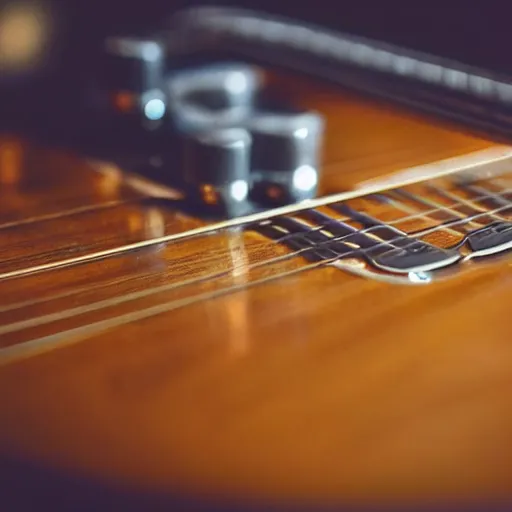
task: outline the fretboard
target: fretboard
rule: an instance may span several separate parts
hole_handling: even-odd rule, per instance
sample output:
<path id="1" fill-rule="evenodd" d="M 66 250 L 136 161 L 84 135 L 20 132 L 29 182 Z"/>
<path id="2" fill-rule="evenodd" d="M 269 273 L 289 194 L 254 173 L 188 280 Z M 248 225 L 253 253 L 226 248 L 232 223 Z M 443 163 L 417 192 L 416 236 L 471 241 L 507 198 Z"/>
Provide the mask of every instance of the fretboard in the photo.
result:
<path id="1" fill-rule="evenodd" d="M 428 282 L 435 276 L 463 269 L 465 262 L 501 254 L 512 248 L 512 173 L 483 179 L 479 174 L 470 177 L 456 174 L 343 201 L 337 201 L 286 215 L 281 215 L 253 224 L 248 227 L 296 252 L 308 261 L 329 263 L 354 272 L 395 281 Z"/>

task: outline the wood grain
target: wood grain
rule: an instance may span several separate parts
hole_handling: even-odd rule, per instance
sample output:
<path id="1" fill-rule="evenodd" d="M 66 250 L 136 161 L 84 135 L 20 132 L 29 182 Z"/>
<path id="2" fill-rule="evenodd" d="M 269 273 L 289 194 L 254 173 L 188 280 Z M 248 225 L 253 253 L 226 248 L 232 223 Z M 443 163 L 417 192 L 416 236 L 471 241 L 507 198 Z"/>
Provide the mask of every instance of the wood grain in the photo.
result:
<path id="1" fill-rule="evenodd" d="M 324 505 L 414 506 L 445 503 L 488 506 L 512 500 L 512 353 L 507 317 L 512 297 L 510 258 L 479 267 L 457 278 L 427 286 L 406 288 L 357 278 L 330 267 L 293 273 L 307 264 L 303 258 L 255 234 L 234 231 L 168 244 L 13 279 L 0 279 L 0 453 L 11 461 L 22 461 L 58 475 L 47 488 L 65 490 L 70 475 L 97 488 L 111 488 L 126 496 L 136 493 L 168 499 L 191 496 L 210 503 L 223 502 L 298 504 L 317 510 Z M 1 162 L 0 239 L 2 271 L 137 240 L 189 229 L 199 223 L 173 211 L 172 203 L 153 203 L 116 182 L 107 182 L 77 157 L 5 139 L 0 152 L 11 151 Z M 454 129 L 333 92 L 294 84 L 296 102 L 322 110 L 329 119 L 322 192 L 336 192 L 382 173 L 492 146 L 493 142 L 460 133 Z M 25 486 L 37 497 L 37 482 L 21 474 Z M 140 312 L 167 304 L 173 306 L 145 317 Z M 9 482 L 12 490 L 18 485 L 12 463 Z M 275 257 L 273 264 L 249 267 Z M 112 326 L 108 321 L 121 316 L 125 320 Z M 258 283 L 288 271 L 281 279 Z M 233 294 L 218 293 L 233 286 Z"/>
<path id="2" fill-rule="evenodd" d="M 442 124 L 433 119 L 428 119 L 376 102 L 364 101 L 354 95 L 342 94 L 335 88 L 324 87 L 320 88 L 311 82 L 294 79 L 292 97 L 296 104 L 320 112 L 326 117 L 327 135 L 324 147 L 324 179 L 320 190 L 325 193 L 334 193 L 376 176 L 405 168 L 424 164 L 489 147 L 493 145 L 493 141 L 466 133 L 459 126 Z M 272 83 L 278 93 L 282 90 L 286 91 L 286 99 L 290 98 L 290 78 L 284 76 L 275 78 Z"/>

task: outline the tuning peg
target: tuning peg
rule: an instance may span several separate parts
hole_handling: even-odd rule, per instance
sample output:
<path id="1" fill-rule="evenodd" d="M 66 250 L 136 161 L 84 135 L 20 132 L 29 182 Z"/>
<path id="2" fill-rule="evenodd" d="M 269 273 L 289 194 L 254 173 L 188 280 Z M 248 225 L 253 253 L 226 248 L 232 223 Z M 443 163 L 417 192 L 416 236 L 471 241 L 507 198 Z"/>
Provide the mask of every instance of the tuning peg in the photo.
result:
<path id="1" fill-rule="evenodd" d="M 117 113 L 141 115 L 146 122 L 159 122 L 164 116 L 167 109 L 167 100 L 163 88 L 163 78 L 165 62 L 165 55 L 162 47 L 157 41 L 124 37 L 113 37 L 107 39 L 105 43 L 106 56 L 104 78 L 111 105 Z"/>
<path id="2" fill-rule="evenodd" d="M 177 71 L 169 79 L 167 85 L 167 92 L 169 100 L 169 107 L 176 128 L 182 132 L 191 132 L 208 131 L 217 128 L 234 126 L 246 119 L 254 105 L 255 97 L 260 85 L 260 77 L 258 73 L 253 67 L 241 64 L 224 64 Z"/>
<path id="3" fill-rule="evenodd" d="M 256 115 L 250 119 L 246 126 L 250 132 L 253 140 L 251 162 L 253 186 L 251 192 L 251 198 L 261 203 L 282 204 L 297 202 L 315 197 L 318 188 L 321 142 L 323 133 L 323 119 L 317 113 L 276 113 L 268 112 Z"/>
<path id="4" fill-rule="evenodd" d="M 194 206 L 215 216 L 234 217 L 247 213 L 249 209 L 247 199 L 249 189 L 250 169 L 250 157 L 251 137 L 246 130 L 239 128 L 227 128 L 197 135 L 191 135 L 186 138 L 184 158 L 184 174 L 183 179 L 189 200 Z"/>

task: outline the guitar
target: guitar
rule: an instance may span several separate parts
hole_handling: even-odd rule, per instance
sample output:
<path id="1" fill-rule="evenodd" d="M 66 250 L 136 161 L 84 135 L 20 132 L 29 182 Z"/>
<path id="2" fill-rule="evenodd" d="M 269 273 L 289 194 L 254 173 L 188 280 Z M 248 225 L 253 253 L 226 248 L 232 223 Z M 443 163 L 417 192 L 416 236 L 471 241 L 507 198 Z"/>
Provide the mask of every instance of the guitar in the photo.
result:
<path id="1" fill-rule="evenodd" d="M 512 296 L 509 250 L 512 246 L 511 148 L 464 132 L 460 128 L 283 74 L 272 83 L 296 108 L 319 111 L 326 122 L 318 196 L 307 201 L 274 207 L 223 220 L 207 218 L 182 210 L 174 188 L 135 178 L 130 168 L 12 135 L 3 135 L 0 144 L 0 377 L 2 510 L 38 509 L 50 505 L 56 510 L 292 510 L 415 509 L 445 506 L 487 510 L 511 502 L 511 354 L 507 316 Z"/>
<path id="2" fill-rule="evenodd" d="M 330 506 L 418 506 L 429 504 L 489 505 L 510 497 L 510 357 L 507 315 L 511 293 L 507 236 L 492 241 L 495 232 L 509 233 L 510 195 L 508 174 L 488 177 L 485 170 L 510 161 L 510 149 L 426 120 L 324 88 L 298 87 L 293 103 L 318 109 L 328 120 L 318 207 L 295 207 L 277 216 L 272 209 L 249 221 L 205 222 L 174 210 L 170 199 L 157 201 L 124 182 L 117 168 L 5 136 L 0 149 L 2 261 L 0 271 L 0 358 L 1 450 L 5 457 L 2 489 L 16 505 L 47 499 L 73 508 L 102 502 L 145 507 L 168 502 L 189 510 L 203 503 L 305 505 L 317 510 Z M 412 281 L 395 255 L 415 242 L 419 254 L 442 255 L 424 272 L 421 259 L 415 262 L 418 283 Z M 478 255 L 478 232 L 490 234 L 491 246 Z M 475 182 L 455 179 L 473 169 Z M 393 171 L 415 168 L 404 176 Z"/>

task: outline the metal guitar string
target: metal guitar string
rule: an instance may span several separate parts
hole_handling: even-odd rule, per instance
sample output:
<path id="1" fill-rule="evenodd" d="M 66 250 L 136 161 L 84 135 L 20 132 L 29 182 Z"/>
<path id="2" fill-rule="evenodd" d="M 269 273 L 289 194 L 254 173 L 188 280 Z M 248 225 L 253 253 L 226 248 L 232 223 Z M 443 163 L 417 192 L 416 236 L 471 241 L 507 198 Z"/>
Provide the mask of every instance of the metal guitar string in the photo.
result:
<path id="1" fill-rule="evenodd" d="M 458 218 L 462 218 L 466 215 L 450 206 L 445 206 L 430 198 L 424 197 L 419 197 L 406 190 L 402 190 L 398 189 L 394 193 L 407 199 L 411 200 L 429 207 L 439 207 L 439 213 L 444 213 L 457 216 Z M 459 206 L 468 206 L 468 202 L 462 199 Z M 483 211 L 471 206 L 471 211 Z M 439 190 L 439 195 L 443 195 L 443 191 Z M 472 220 L 470 224 L 475 224 Z M 434 185 L 432 186 L 434 191 L 435 191 Z"/>
<path id="2" fill-rule="evenodd" d="M 410 243 L 403 247 L 405 248 L 414 243 L 417 238 L 446 228 L 446 227 L 463 224 L 480 217 L 512 208 L 512 204 L 503 206 L 493 211 L 485 212 L 470 217 L 452 221 L 426 229 L 398 236 L 392 239 L 378 243 L 367 249 L 358 249 L 343 255 L 345 258 L 355 254 L 362 255 L 381 246 L 386 246 L 403 239 L 408 236 L 415 237 Z M 352 235 L 352 234 L 334 237 L 319 243 L 315 246 L 300 249 L 282 256 L 276 257 L 248 266 L 248 269 L 274 263 L 310 252 L 334 242 L 342 241 Z M 226 271 L 190 280 L 183 281 L 167 289 L 189 285 L 230 274 L 232 270 Z M 299 238 L 309 233 L 295 233 L 282 238 L 277 241 L 273 240 L 271 241 L 277 244 L 281 243 L 284 238 L 288 239 L 292 237 Z M 370 233 L 380 226 L 374 226 L 358 231 L 358 233 Z M 60 296 L 54 296 L 45 299 L 39 302 L 47 302 L 58 299 Z M 398 221 L 405 221 L 413 216 L 405 216 Z M 413 217 L 425 217 L 425 213 Z M 6 311 L 14 308 L 1 309 L 0 312 Z M 146 295 L 143 291 L 141 297 Z M 161 291 L 166 289 L 164 286 Z M 0 333 L 2 332 L 0 327 Z"/>
<path id="3" fill-rule="evenodd" d="M 104 284 L 96 286 L 82 287 L 41 299 L 37 299 L 10 304 L 9 306 L 0 308 L 0 313 L 2 313 L 16 309 L 63 298 L 106 286 L 108 286 Z M 435 208 L 426 211 L 405 216 L 395 220 L 387 222 L 386 225 L 390 226 L 411 220 L 425 218 L 439 210 Z M 262 247 L 268 243 L 279 244 L 286 240 L 301 236 L 301 233 L 293 233 L 284 236 L 277 241 L 272 239 L 261 243 Z M 338 221 L 337 219 L 333 219 L 331 222 L 317 226 L 312 226 L 308 234 L 319 231 Z M 498 198 L 495 193 L 478 195 L 472 199 L 476 201 L 493 197 Z M 296 253 L 286 254 L 285 258 L 296 254 L 300 255 L 303 251 L 313 249 L 311 248 L 304 248 Z M 363 234 L 371 232 L 372 227 L 359 230 L 358 233 Z M 271 263 L 274 261 L 280 261 L 281 256 L 273 260 L 269 260 L 259 263 Z M 393 201 L 395 207 L 398 208 L 402 206 L 398 201 Z M 406 235 L 414 235 L 418 236 L 418 232 L 406 233 Z M 124 282 L 127 280 L 117 280 L 115 284 Z M 508 188 L 501 192 L 508 195 Z M 450 206 L 455 206 L 462 203 L 455 202 Z M 440 224 L 436 227 L 445 228 L 447 227 Z M 341 218 L 339 221 L 344 221 L 350 219 Z M 216 273 L 210 277 L 216 277 Z M 490 211 L 484 213 L 490 214 Z M 114 283 L 110 282 L 109 286 Z M 377 244 L 376 247 L 381 244 Z"/>
<path id="4" fill-rule="evenodd" d="M 469 167 L 470 168 L 475 166 L 482 162 L 489 162 L 489 159 L 482 158 L 482 154 L 485 155 L 489 153 L 489 151 L 482 151 L 484 152 L 479 152 L 475 155 L 471 155 L 463 157 L 459 157 L 455 159 L 447 160 L 449 161 L 440 162 L 440 164 L 448 164 L 448 169 L 445 169 L 445 172 L 439 173 L 435 176 L 437 179 L 440 175 L 450 174 L 455 169 L 465 168 Z M 405 221 L 409 219 L 425 217 L 431 213 L 438 211 L 438 209 L 432 209 L 427 211 L 421 212 L 417 214 L 406 216 L 400 218 L 395 221 L 388 222 L 387 225 Z M 485 189 L 486 194 L 478 195 L 472 199 L 476 201 L 486 198 L 497 197 L 495 193 L 488 193 Z M 303 253 L 308 250 L 314 250 L 314 248 L 306 248 L 302 249 L 296 253 L 289 254 L 285 257 L 292 257 L 296 254 Z M 460 161 L 470 161 L 465 163 L 467 165 L 451 166 L 449 164 L 450 162 L 454 162 L 452 161 L 454 160 L 460 163 Z M 101 257 L 101 254 L 96 253 L 94 254 L 86 256 L 85 261 L 96 258 Z M 365 190 L 360 190 L 356 197 L 358 197 L 370 194 L 368 188 Z M 84 262 L 84 258 L 74 258 L 72 262 L 68 264 Z M 415 182 L 414 176 L 409 176 L 409 180 L 405 180 L 401 183 L 404 185 L 408 182 Z M 372 228 L 365 229 L 358 231 L 361 233 L 367 232 L 371 232 Z M 22 269 L 22 274 L 24 271 L 34 271 L 34 266 L 30 269 Z M 58 265 L 50 265 L 51 267 L 56 266 L 61 266 L 63 262 L 54 262 Z M 52 297 L 45 299 L 47 300 L 52 300 L 61 296 L 59 295 Z M 318 229 L 322 229 L 322 226 L 316 227 L 316 226 L 312 228 L 312 231 Z M 503 156 L 503 150 L 499 150 L 498 153 L 499 156 Z M 506 189 L 500 192 L 504 194 L 508 193 L 509 189 Z M 334 197 L 330 196 L 322 199 L 332 200 Z M 298 234 L 288 235 L 288 237 L 292 236 L 296 237 L 301 235 L 300 233 Z M 380 191 L 384 191 L 386 187 L 379 187 Z M 464 223 L 469 219 L 462 219 L 460 223 Z M 388 244 L 391 242 L 389 241 L 382 244 L 384 245 Z M 149 242 L 153 243 L 156 241 L 151 239 Z M 494 150 L 490 153 L 494 154 L 497 152 Z M 331 239 L 325 242 L 328 243 L 334 239 Z M 347 196 L 347 194 L 337 194 L 340 195 Z M 419 169 L 426 167 L 424 166 L 420 166 Z M 478 161 L 474 162 L 476 156 Z M 494 159 L 490 159 L 491 162 L 496 160 Z M 26 303 L 24 304 L 20 304 L 20 306 L 28 304 Z M 4 308 L 7 310 L 13 308 Z M 391 186 L 396 185 L 394 182 Z M 414 233 L 410 233 L 410 235 L 414 235 Z M 118 251 L 114 250 L 115 254 Z M 488 214 L 491 212 L 484 212 Z M 46 269 L 49 267 L 45 265 Z M 274 212 L 270 212 L 275 214 L 275 209 Z M 419 232 L 415 235 L 418 236 Z M 439 165 L 435 166 L 439 168 Z M 271 260 L 269 263 L 273 262 Z M 60 295 L 65 295 L 64 293 Z M 400 237 L 399 239 L 404 238 Z M 455 206 L 456 202 L 453 206 Z M 335 221 L 335 219 L 332 220 Z"/>
<path id="5" fill-rule="evenodd" d="M 344 256 L 340 255 L 335 257 L 263 278 L 251 282 L 234 285 L 211 292 L 206 292 L 182 299 L 171 301 L 144 309 L 106 319 L 27 341 L 5 347 L 0 349 L 0 364 L 7 364 L 48 351 L 77 343 L 87 337 L 130 323 L 209 299 L 220 297 L 236 291 L 242 291 L 260 284 L 268 283 L 284 277 L 290 276 L 318 268 L 333 264 Z M 290 254 L 286 257 L 291 258 L 294 254 Z"/>
<path id="6" fill-rule="evenodd" d="M 212 234 L 225 228 L 254 224 L 255 220 L 269 220 L 283 215 L 274 213 L 282 208 L 272 210 L 269 215 L 264 216 L 257 214 L 233 220 L 245 220 L 245 222 L 234 222 L 226 221 L 202 228 L 198 228 L 180 233 L 167 235 L 160 237 L 133 243 L 84 255 L 26 268 L 0 273 L 0 280 L 13 278 L 35 273 L 64 267 L 113 256 L 126 252 L 165 243 Z M 320 201 L 316 200 L 310 201 L 306 207 L 302 202 L 302 208 L 284 208 L 290 213 L 298 213 L 312 209 L 311 203 L 319 204 L 325 206 L 353 198 L 364 198 L 380 192 L 388 191 L 380 186 L 377 190 L 358 191 L 359 193 L 350 192 L 323 197 Z M 399 219 L 395 223 L 401 222 L 415 218 L 425 217 L 426 211 L 416 215 Z M 475 200 L 490 198 L 496 194 L 487 194 L 487 195 L 475 198 Z M 512 189 L 505 189 L 499 193 L 504 195 L 510 193 Z M 326 226 L 315 227 L 318 231 L 326 227 Z M 431 213 L 434 213 L 440 209 L 433 209 Z M 341 201 L 337 198 L 342 196 Z M 398 188 L 394 185 L 392 189 Z M 361 233 L 366 232 L 361 229 Z"/>
<path id="7" fill-rule="evenodd" d="M 385 226 L 394 226 L 401 223 L 413 220 L 425 218 L 441 211 L 446 208 L 452 208 L 458 206 L 463 206 L 466 202 L 462 199 L 458 200 L 445 207 L 437 207 L 421 212 L 409 214 L 409 215 L 383 223 Z M 473 200 L 477 201 L 494 198 L 498 198 L 508 200 L 504 197 L 512 192 L 512 188 L 507 188 L 500 192 L 503 196 L 498 196 L 494 193 L 488 193 L 474 197 Z M 343 222 L 354 219 L 347 217 L 337 219 L 333 218 L 331 221 L 311 227 L 310 233 L 321 231 L 333 224 L 337 222 Z M 397 209 L 400 208 L 405 211 L 404 205 L 386 196 L 386 197 Z M 362 234 L 370 232 L 368 230 L 374 228 L 363 228 L 357 232 Z M 292 234 L 290 235 L 286 235 L 279 240 L 286 240 L 290 237 L 297 234 Z M 361 196 L 361 198 L 371 197 L 372 195 L 376 196 L 380 194 L 370 194 L 367 196 Z M 406 233 L 406 235 L 417 233 L 415 231 L 410 233 Z M 439 223 L 438 226 L 442 227 L 444 223 Z M 484 213 L 491 215 L 490 211 Z M 399 189 L 393 189 L 394 191 Z"/>
<path id="8" fill-rule="evenodd" d="M 399 184 L 392 180 L 384 185 L 380 183 L 351 191 L 328 195 L 323 197 L 273 209 L 269 212 L 265 211 L 197 228 L 180 233 L 176 233 L 100 251 L 79 257 L 70 258 L 63 260 L 0 274 L 0 280 L 15 277 L 112 256 L 125 252 L 183 239 L 187 239 L 213 233 L 226 228 L 237 227 L 283 215 L 294 213 L 313 208 L 390 190 L 399 186 L 403 187 L 425 181 L 424 174 L 426 170 L 432 174 L 431 179 L 436 179 L 464 171 L 470 171 L 485 166 L 502 165 L 512 160 L 512 148 L 508 146 L 500 146 L 462 156 L 441 161 L 435 164 L 430 164 L 414 167 L 401 171 L 402 178 Z"/>
<path id="9" fill-rule="evenodd" d="M 206 292 L 182 299 L 171 301 L 134 312 L 117 316 L 109 319 L 96 322 L 50 335 L 9 346 L 0 350 L 0 363 L 6 364 L 31 355 L 79 341 L 85 336 L 90 335 L 131 322 L 195 303 L 204 300 L 221 296 L 281 278 L 335 263 L 347 255 L 339 255 L 334 257 L 260 279 L 227 287 L 211 292 Z M 122 296 L 107 301 L 103 301 L 94 305 L 84 306 L 89 311 L 116 305 L 128 300 L 132 300 L 132 296 Z M 73 310 L 52 316 L 48 315 L 29 325 L 33 326 L 80 314 L 80 311 Z M 280 260 L 290 259 L 307 251 L 316 250 L 314 247 L 304 249 L 279 257 Z M 488 212 L 484 212 L 478 216 L 494 213 L 511 208 L 507 205 Z M 277 259 L 275 258 L 252 266 L 252 268 L 270 264 Z M 177 288 L 193 283 L 189 281 L 169 286 Z M 205 276 L 194 281 L 196 282 L 216 278 L 213 276 Z M 146 296 L 162 291 L 160 287 L 157 292 L 155 289 L 147 290 Z M 460 219 L 453 223 L 465 223 L 469 219 Z M 218 277 L 230 274 L 232 270 L 221 273 Z M 436 226 L 427 231 L 435 231 L 440 228 Z M 17 329 L 13 324 L 9 332 Z M 334 240 L 330 239 L 324 243 L 329 243 Z M 396 239 L 403 239 L 402 235 Z"/>
<path id="10" fill-rule="evenodd" d="M 0 327 L 0 335 L 42 325 L 87 313 L 116 306 L 127 302 L 211 280 L 231 274 L 232 268 L 222 272 L 180 282 L 131 293 L 87 305 L 69 309 L 63 311 L 5 325 Z M 326 259 L 288 271 L 278 273 L 263 280 L 259 280 L 223 288 L 214 292 L 207 292 L 183 299 L 163 303 L 170 309 L 174 309 L 173 305 L 188 305 L 207 298 L 217 296 L 219 292 L 225 294 L 252 286 L 260 283 L 294 274 L 299 271 L 304 271 L 334 263 L 340 259 L 349 257 L 352 253 L 337 255 L 330 259 Z M 315 250 L 319 247 L 330 244 L 335 241 L 342 241 L 353 234 L 350 234 L 320 242 L 315 246 L 298 250 L 291 253 L 246 266 L 247 270 L 257 268 L 293 258 L 306 252 Z M 402 235 L 386 242 L 377 244 L 369 249 L 361 249 L 353 252 L 359 254 L 365 254 L 368 250 L 372 250 L 379 246 L 391 244 L 398 240 L 404 240 Z M 440 226 L 435 227 L 416 233 L 416 236 L 438 231 Z M 494 213 L 506 209 L 512 208 L 512 203 L 489 212 Z M 459 219 L 452 222 L 451 225 L 466 223 L 469 219 Z M 478 217 L 488 214 L 486 211 L 473 217 Z M 0 349 L 0 358 L 3 351 L 8 349 Z M 121 315 L 113 319 L 127 316 Z M 154 308 L 146 308 L 152 311 Z"/>
<path id="11" fill-rule="evenodd" d="M 401 249 L 406 249 L 416 243 L 417 239 L 428 234 L 432 234 L 447 228 L 471 222 L 476 219 L 511 209 L 512 209 L 512 201 L 508 205 L 504 205 L 495 209 L 454 220 L 445 221 L 430 228 L 404 233 L 394 238 L 380 242 L 369 248 L 365 249 L 359 249 L 343 254 L 342 257 L 349 257 L 355 255 L 367 254 L 367 251 L 372 251 L 376 248 L 386 246 L 410 237 L 415 239 L 408 244 L 401 246 Z M 313 247 L 298 250 L 295 254 L 301 253 L 305 250 L 314 250 L 325 245 L 328 245 L 334 242 L 342 242 L 348 238 L 352 237 L 356 234 L 367 234 L 387 226 L 391 225 L 391 223 L 383 223 L 356 231 L 345 235 L 336 236 L 324 241 L 316 243 Z M 305 237 L 314 230 L 306 232 L 292 233 L 274 241 L 278 244 L 293 237 Z M 400 218 L 396 223 L 403 222 L 413 217 L 426 217 L 429 215 L 423 214 Z M 334 218 L 333 221 L 316 228 L 316 230 L 320 230 L 328 228 L 329 224 L 334 224 L 338 221 Z M 464 242 L 458 242 L 458 246 Z"/>
<path id="12" fill-rule="evenodd" d="M 139 196 L 133 198 L 129 198 L 109 201 L 93 205 L 86 205 L 79 207 L 53 213 L 45 214 L 22 219 L 20 220 L 7 222 L 0 224 L 0 230 L 12 228 L 34 223 L 57 219 L 78 214 L 92 212 L 116 207 L 122 205 L 131 203 L 142 200 Z"/>
<path id="13" fill-rule="evenodd" d="M 453 201 L 457 196 L 448 190 L 444 190 L 434 185 L 427 185 L 427 187 L 436 193 L 443 197 Z M 462 206 L 465 206 L 473 211 L 483 211 L 482 208 L 478 208 L 474 205 L 472 201 L 467 199 L 461 199 Z M 459 212 L 451 207 L 451 205 L 444 208 L 450 211 L 457 215 L 461 216 L 465 215 L 461 212 Z M 429 201 L 430 203 L 434 203 L 430 198 Z M 493 199 L 498 199 L 496 197 Z M 500 199 L 504 198 L 499 198 Z"/>
<path id="14" fill-rule="evenodd" d="M 470 200 L 462 199 L 458 202 L 451 203 L 450 205 L 439 205 L 439 209 L 432 209 L 424 212 L 426 216 L 441 212 L 445 212 L 460 219 L 469 218 L 468 224 L 483 224 L 478 222 L 474 222 L 468 215 L 458 211 L 453 207 L 460 206 L 465 206 L 469 208 L 474 212 L 478 213 L 484 213 L 491 217 L 495 217 L 496 219 L 503 220 L 503 218 L 481 208 L 474 204 L 474 200 L 487 199 L 483 197 L 477 198 Z M 398 195 L 409 199 L 417 203 L 429 205 L 437 204 L 434 200 L 418 197 L 409 192 L 398 189 L 392 192 Z M 386 196 L 386 199 L 396 208 L 407 213 L 414 211 L 414 207 L 409 207 L 397 200 Z M 458 198 L 456 195 L 438 188 L 433 185 L 426 185 L 436 193 L 452 200 Z M 493 194 L 491 198 L 498 199 L 498 197 Z M 442 225 L 449 221 L 443 221 L 439 223 Z M 503 196 L 507 194 L 505 190 Z M 499 199 L 505 199 L 504 197 L 500 197 Z"/>
<path id="15" fill-rule="evenodd" d="M 315 264 L 291 270 L 275 276 L 270 276 L 248 283 L 241 284 L 211 292 L 207 292 L 195 296 L 173 301 L 119 316 L 85 325 L 5 347 L 0 349 L 0 365 L 12 363 L 22 359 L 55 349 L 77 343 L 85 338 L 131 322 L 141 320 L 182 307 L 188 306 L 200 301 L 223 296 L 233 292 L 240 291 L 281 278 L 293 275 L 324 266 L 329 262 L 322 261 Z M 333 258 L 333 262 L 339 258 Z"/>

